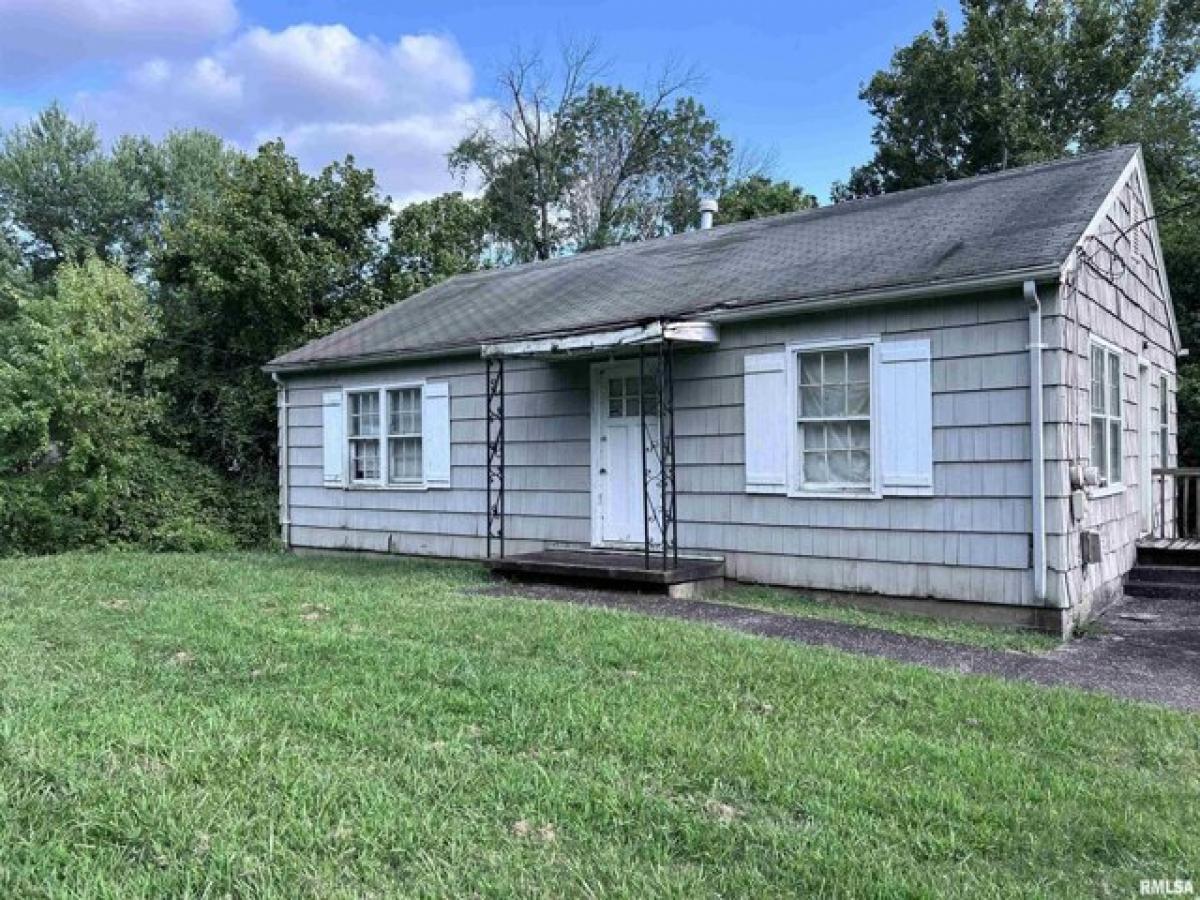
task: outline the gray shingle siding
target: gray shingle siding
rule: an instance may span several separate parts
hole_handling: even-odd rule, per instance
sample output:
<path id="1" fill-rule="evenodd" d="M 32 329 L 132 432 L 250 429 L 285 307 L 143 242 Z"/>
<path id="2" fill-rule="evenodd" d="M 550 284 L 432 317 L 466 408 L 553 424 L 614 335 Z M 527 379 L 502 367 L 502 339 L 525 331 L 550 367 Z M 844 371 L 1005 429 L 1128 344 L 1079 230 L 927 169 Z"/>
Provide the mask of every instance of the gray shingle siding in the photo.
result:
<path id="1" fill-rule="evenodd" d="M 1135 171 L 1116 194 L 1116 203 L 1099 227 L 1099 240 L 1109 247 L 1116 243 L 1119 263 L 1111 263 L 1117 277 L 1074 265 L 1056 299 L 1054 336 L 1065 371 L 1057 387 L 1056 446 L 1062 448 L 1054 474 L 1059 497 L 1067 496 L 1068 460 L 1087 460 L 1089 454 L 1090 340 L 1093 335 L 1119 347 L 1122 351 L 1123 459 L 1125 490 L 1118 494 L 1092 499 L 1082 520 L 1072 520 L 1065 498 L 1055 510 L 1053 522 L 1059 522 L 1055 574 L 1073 606 L 1084 606 L 1120 591 L 1123 577 L 1136 561 L 1136 543 L 1141 529 L 1139 497 L 1141 482 L 1139 434 L 1138 358 L 1149 362 L 1153 389 L 1150 394 L 1151 424 L 1156 424 L 1159 411 L 1157 384 L 1160 373 L 1169 376 L 1170 464 L 1175 460 L 1177 423 L 1174 405 L 1177 354 L 1165 278 L 1155 254 L 1151 223 L 1147 222 L 1148 202 L 1140 172 Z M 1087 528 L 1100 531 L 1103 556 L 1101 563 L 1083 566 L 1079 533 Z M 1084 243 L 1085 251 L 1104 261 L 1101 270 L 1109 269 L 1108 252 L 1096 249 L 1096 239 Z M 1173 507 L 1168 502 L 1166 529 L 1171 534 Z M 1158 492 L 1154 493 L 1154 514 L 1159 513 Z M 1154 427 L 1149 434 L 1152 446 L 1158 443 Z M 1124 240 L 1114 241 L 1116 234 L 1128 232 Z"/>
<path id="2" fill-rule="evenodd" d="M 681 353 L 677 359 L 680 544 L 683 550 L 723 554 L 732 577 L 785 585 L 1020 604 L 1032 604 L 1029 564 L 1028 368 L 995 360 L 1025 358 L 1025 306 L 1016 291 L 933 303 L 826 313 L 726 326 L 718 348 Z M 290 516 L 292 545 L 478 558 L 484 554 L 484 438 L 482 361 L 466 357 L 372 370 L 338 377 L 311 375 L 291 378 Z M 873 335 L 886 339 L 929 338 L 933 356 L 935 496 L 865 500 L 807 499 L 745 494 L 743 465 L 742 359 L 747 352 L 778 347 L 789 341 Z M 536 550 L 550 544 L 588 545 L 591 541 L 589 370 L 586 362 L 509 361 L 507 372 L 509 552 Z M 453 487 L 448 491 L 411 492 L 331 489 L 321 486 L 320 390 L 416 376 L 451 380 Z"/>

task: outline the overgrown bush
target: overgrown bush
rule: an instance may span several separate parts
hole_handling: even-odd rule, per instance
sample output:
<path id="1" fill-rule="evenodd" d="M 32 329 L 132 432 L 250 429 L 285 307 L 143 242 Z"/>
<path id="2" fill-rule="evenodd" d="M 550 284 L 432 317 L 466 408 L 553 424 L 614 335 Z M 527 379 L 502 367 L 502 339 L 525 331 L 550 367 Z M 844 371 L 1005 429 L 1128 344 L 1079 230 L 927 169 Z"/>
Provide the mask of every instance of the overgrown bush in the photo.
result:
<path id="1" fill-rule="evenodd" d="M 55 466 L 24 474 L 0 476 L 0 555 L 52 553 L 75 549 L 133 545 L 167 551 L 225 550 L 269 546 L 277 533 L 274 485 L 235 482 L 177 451 L 147 443 L 140 448 L 139 474 L 108 490 L 97 490 L 95 484 L 77 485 L 68 471 Z"/>
<path id="2" fill-rule="evenodd" d="M 159 384 L 165 372 L 148 361 L 143 347 L 160 333 L 157 319 L 142 289 L 118 268 L 94 260 L 60 267 L 52 283 L 11 293 L 0 314 L 0 554 L 46 553 L 79 548 L 131 544 L 166 550 L 214 550 L 263 545 L 274 535 L 274 485 L 234 480 L 173 448 L 164 424 L 164 404 Z"/>

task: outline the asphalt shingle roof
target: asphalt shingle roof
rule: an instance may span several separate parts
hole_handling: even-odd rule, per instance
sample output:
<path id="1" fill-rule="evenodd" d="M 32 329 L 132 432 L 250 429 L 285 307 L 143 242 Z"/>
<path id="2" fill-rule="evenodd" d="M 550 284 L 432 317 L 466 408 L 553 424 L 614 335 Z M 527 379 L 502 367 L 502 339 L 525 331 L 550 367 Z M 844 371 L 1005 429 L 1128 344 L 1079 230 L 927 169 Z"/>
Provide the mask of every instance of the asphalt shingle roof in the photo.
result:
<path id="1" fill-rule="evenodd" d="M 920 286 L 1062 264 L 1136 150 L 1125 146 L 1078 157 L 801 212 L 714 228 L 547 261 L 456 276 L 351 325 L 271 361 L 269 368 L 309 367 L 475 346 L 491 341 L 590 330 L 669 317 L 699 316 L 710 309 L 755 306 L 773 301 L 817 299 L 876 290 Z"/>

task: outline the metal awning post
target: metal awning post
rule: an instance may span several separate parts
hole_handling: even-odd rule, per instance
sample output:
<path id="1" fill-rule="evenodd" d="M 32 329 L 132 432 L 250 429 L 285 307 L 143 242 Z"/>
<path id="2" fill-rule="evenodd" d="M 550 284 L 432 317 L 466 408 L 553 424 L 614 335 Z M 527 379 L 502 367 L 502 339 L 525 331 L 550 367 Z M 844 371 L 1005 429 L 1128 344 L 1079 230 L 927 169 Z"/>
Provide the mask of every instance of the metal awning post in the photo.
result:
<path id="1" fill-rule="evenodd" d="M 659 566 L 663 570 L 678 562 L 677 508 L 673 368 L 673 349 L 669 341 L 664 340 L 657 343 L 653 387 L 649 385 L 646 369 L 646 349 L 639 345 L 639 414 L 642 436 L 642 464 L 644 519 L 644 565 L 648 570 L 651 566 L 651 533 L 658 540 Z M 655 406 L 648 407 L 652 396 Z"/>
<path id="2" fill-rule="evenodd" d="M 644 568 L 650 569 L 650 528 L 651 506 L 651 475 L 648 463 L 645 380 L 645 344 L 638 344 L 638 359 L 639 411 L 641 442 L 644 543 Z"/>
<path id="3" fill-rule="evenodd" d="M 673 366 L 673 344 L 665 340 L 660 344 L 659 385 L 659 423 L 662 454 L 660 479 L 662 484 L 661 523 L 663 559 L 663 568 L 666 568 L 669 547 L 672 564 L 678 564 L 677 504 L 675 438 L 675 408 Z"/>
<path id="4" fill-rule="evenodd" d="M 486 413 L 486 455 L 485 460 L 487 484 L 486 512 L 487 520 L 486 553 L 489 559 L 493 554 L 493 542 L 498 543 L 500 558 L 505 556 L 505 391 L 504 358 L 488 356 L 485 365 Z"/>

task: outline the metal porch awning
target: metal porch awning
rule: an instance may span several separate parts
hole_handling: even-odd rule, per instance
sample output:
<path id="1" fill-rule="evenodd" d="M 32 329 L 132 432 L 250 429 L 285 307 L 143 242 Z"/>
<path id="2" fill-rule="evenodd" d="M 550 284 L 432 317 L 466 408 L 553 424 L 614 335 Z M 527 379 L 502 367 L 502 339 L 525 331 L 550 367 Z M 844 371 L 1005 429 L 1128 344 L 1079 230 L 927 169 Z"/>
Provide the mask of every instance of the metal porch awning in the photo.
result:
<path id="1" fill-rule="evenodd" d="M 485 359 L 520 358 L 553 358 L 583 356 L 611 353 L 626 348 L 634 348 L 666 342 L 690 345 L 717 344 L 719 339 L 717 326 L 705 321 L 657 321 L 643 325 L 636 325 L 600 331 L 565 334 L 484 344 L 481 352 Z"/>
<path id="2" fill-rule="evenodd" d="M 717 327 L 704 321 L 660 321 L 602 331 L 541 337 L 485 344 L 481 350 L 486 363 L 486 412 L 487 558 L 492 558 L 497 548 L 501 559 L 505 558 L 505 359 L 516 358 L 571 359 L 613 355 L 619 351 L 636 352 L 639 367 L 643 509 L 644 507 L 643 564 L 645 570 L 652 569 L 652 543 L 658 569 L 679 565 L 676 506 L 675 411 L 673 351 L 674 345 L 712 345 L 718 342 Z M 652 392 L 646 389 L 651 380 L 655 384 Z M 655 408 L 648 412 L 652 397 Z"/>

